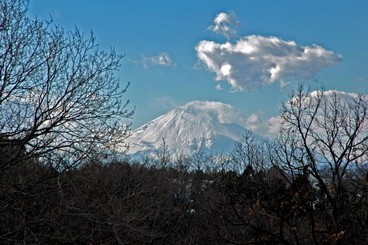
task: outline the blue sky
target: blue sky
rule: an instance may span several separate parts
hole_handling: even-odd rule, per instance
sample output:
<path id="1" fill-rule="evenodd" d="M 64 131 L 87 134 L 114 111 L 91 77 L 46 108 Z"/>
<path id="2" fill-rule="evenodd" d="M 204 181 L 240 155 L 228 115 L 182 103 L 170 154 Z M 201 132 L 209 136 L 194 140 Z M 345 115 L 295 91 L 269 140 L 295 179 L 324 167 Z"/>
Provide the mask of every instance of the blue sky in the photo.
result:
<path id="1" fill-rule="evenodd" d="M 46 20 L 51 16 L 56 24 L 61 24 L 67 31 L 77 27 L 87 34 L 93 30 L 102 49 L 114 47 L 117 52 L 125 55 L 121 70 L 116 74 L 123 85 L 130 80 L 131 84 L 126 96 L 136 108 L 132 127 L 136 128 L 176 106 L 195 100 L 207 100 L 223 102 L 233 106 L 246 116 L 256 116 L 264 119 L 278 114 L 278 109 L 283 99 L 287 98 L 290 89 L 301 80 L 318 89 L 322 82 L 326 88 L 349 92 L 368 93 L 368 0 L 340 0 L 279 1 L 251 0 L 247 1 L 233 0 L 222 1 L 216 0 L 89 0 L 30 0 L 30 16 Z"/>

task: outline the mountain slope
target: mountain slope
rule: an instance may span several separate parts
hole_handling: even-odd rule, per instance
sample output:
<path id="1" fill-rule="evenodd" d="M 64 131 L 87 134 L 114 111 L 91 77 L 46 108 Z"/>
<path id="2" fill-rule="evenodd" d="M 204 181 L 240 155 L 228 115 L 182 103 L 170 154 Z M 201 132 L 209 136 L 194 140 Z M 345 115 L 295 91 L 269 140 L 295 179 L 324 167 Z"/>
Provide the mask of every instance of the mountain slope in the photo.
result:
<path id="1" fill-rule="evenodd" d="M 164 141 L 170 153 L 175 155 L 184 154 L 190 154 L 197 151 L 216 153 L 228 152 L 233 148 L 235 143 L 239 141 L 241 136 L 248 130 L 242 126 L 245 118 L 231 106 L 220 102 L 198 101 L 193 101 L 183 106 L 178 107 L 167 113 L 155 119 L 133 131 L 131 136 L 127 141 L 130 146 L 130 154 L 136 155 L 153 153 L 162 146 Z"/>

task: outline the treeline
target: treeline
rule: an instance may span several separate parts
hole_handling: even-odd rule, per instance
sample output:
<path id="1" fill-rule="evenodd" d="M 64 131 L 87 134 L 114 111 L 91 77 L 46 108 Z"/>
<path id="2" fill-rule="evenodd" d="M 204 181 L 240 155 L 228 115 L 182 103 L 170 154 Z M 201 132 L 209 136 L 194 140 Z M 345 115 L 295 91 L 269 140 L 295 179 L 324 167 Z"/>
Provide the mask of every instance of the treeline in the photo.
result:
<path id="1" fill-rule="evenodd" d="M 198 165 L 198 158 L 183 158 L 172 164 L 155 159 L 149 159 L 139 162 L 126 161 L 102 163 L 92 161 L 77 168 L 71 168 L 60 172 L 53 167 L 37 161 L 22 161 L 0 173 L 0 243 L 5 244 L 23 243 L 28 244 L 58 244 L 62 243 L 87 244 L 279 244 L 363 244 L 368 242 L 368 187 L 364 172 L 357 169 L 350 170 L 343 182 L 344 189 L 339 191 L 339 196 L 334 197 L 336 202 L 330 201 L 315 179 L 308 175 L 306 169 L 291 173 L 271 164 L 266 165 L 260 162 L 245 165 L 242 172 L 231 171 L 229 167 L 239 165 L 240 156 L 235 154 L 231 157 L 223 158 L 226 164 L 220 164 L 218 159 L 213 163 L 214 158 L 202 156 L 206 161 Z M 338 222 L 335 223 L 332 205 L 338 205 Z M 332 175 L 326 175 L 324 180 L 332 183 Z"/>
<path id="2" fill-rule="evenodd" d="M 368 244 L 368 97 L 358 96 L 349 100 L 342 100 L 337 93 L 318 91 L 313 93 L 300 86 L 282 106 L 280 116 L 282 123 L 277 137 L 266 140 L 247 132 L 231 154 L 210 156 L 198 151 L 189 156 L 171 156 L 169 146 L 164 145 L 155 156 L 134 160 L 124 159 L 114 160 L 114 153 L 104 158 L 90 150 L 88 154 L 74 154 L 71 158 L 65 148 L 50 149 L 53 157 L 33 151 L 21 141 L 10 139 L 6 137 L 0 138 L 0 243 L 51 244 L 67 243 L 84 244 Z"/>

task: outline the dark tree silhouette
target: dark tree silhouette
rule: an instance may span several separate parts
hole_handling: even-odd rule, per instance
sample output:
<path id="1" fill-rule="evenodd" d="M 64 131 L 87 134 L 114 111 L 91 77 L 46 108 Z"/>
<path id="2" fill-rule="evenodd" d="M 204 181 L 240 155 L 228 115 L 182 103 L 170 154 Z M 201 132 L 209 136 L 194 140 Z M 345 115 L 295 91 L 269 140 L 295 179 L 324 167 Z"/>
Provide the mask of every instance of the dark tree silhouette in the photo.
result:
<path id="1" fill-rule="evenodd" d="M 323 215 L 319 216 L 319 221 L 310 213 L 310 222 L 313 229 L 311 234 L 334 232 L 340 241 L 348 237 L 356 231 L 354 227 L 361 214 L 361 205 L 367 197 L 368 189 L 364 181 L 364 176 L 368 155 L 368 97 L 363 95 L 353 96 L 345 96 L 333 91 L 326 91 L 322 90 L 312 92 L 301 85 L 292 94 L 288 100 L 284 103 L 281 112 L 283 122 L 278 144 L 279 148 L 274 153 L 279 156 L 279 164 L 292 173 L 302 173 L 302 177 L 297 180 L 312 181 L 316 187 L 316 193 L 309 192 L 309 188 L 298 191 L 304 194 L 315 195 L 312 199 L 316 200 L 316 205 L 323 208 Z"/>

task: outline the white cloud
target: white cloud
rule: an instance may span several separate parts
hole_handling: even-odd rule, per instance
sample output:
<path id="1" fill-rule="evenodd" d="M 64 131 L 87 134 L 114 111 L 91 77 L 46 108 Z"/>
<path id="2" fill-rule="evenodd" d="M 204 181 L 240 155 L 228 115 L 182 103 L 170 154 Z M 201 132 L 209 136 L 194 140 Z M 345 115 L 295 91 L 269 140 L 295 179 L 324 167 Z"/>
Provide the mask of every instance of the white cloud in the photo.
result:
<path id="1" fill-rule="evenodd" d="M 268 136 L 276 136 L 279 132 L 282 126 L 282 122 L 281 117 L 277 116 L 273 116 L 269 118 L 268 118 L 265 125 L 264 125 L 266 130 L 265 133 Z"/>
<path id="2" fill-rule="evenodd" d="M 236 123 L 240 125 L 245 125 L 246 118 L 234 107 L 231 105 L 220 102 L 212 101 L 192 101 L 180 108 L 182 108 L 189 111 L 197 111 L 203 112 L 203 114 L 209 116 L 207 117 L 211 117 L 216 116 L 219 122 L 222 123 Z"/>
<path id="3" fill-rule="evenodd" d="M 222 86 L 219 84 L 216 85 L 216 90 L 220 91 L 223 90 Z"/>
<path id="4" fill-rule="evenodd" d="M 168 96 L 162 96 L 164 97 L 159 97 L 155 99 L 155 102 L 159 104 L 162 107 L 166 109 L 172 109 L 178 106 L 178 105 L 174 99 L 172 97 Z"/>
<path id="5" fill-rule="evenodd" d="M 250 130 L 256 132 L 256 129 L 257 131 L 259 126 L 262 122 L 259 115 L 255 113 L 253 114 L 252 114 L 246 118 L 246 127 Z"/>
<path id="6" fill-rule="evenodd" d="M 272 137 L 276 136 L 280 129 L 281 125 L 281 118 L 278 116 L 272 116 L 268 118 L 265 118 L 264 114 L 261 112 L 257 112 L 250 115 L 246 118 L 246 122 L 245 124 L 248 129 L 260 135 L 267 137 Z"/>
<path id="7" fill-rule="evenodd" d="M 309 109 L 310 105 L 309 104 L 314 102 L 318 97 L 323 96 L 323 101 L 324 101 L 328 104 L 333 104 L 335 99 L 339 100 L 339 101 L 342 105 L 346 105 L 354 100 L 359 98 L 359 95 L 356 93 L 351 93 L 342 91 L 334 90 L 320 91 L 322 90 L 317 90 L 313 91 L 308 94 L 304 94 L 302 97 L 303 106 Z M 298 97 L 292 97 L 285 102 L 285 107 L 290 108 L 294 105 L 298 103 Z M 368 95 L 363 95 L 363 99 L 364 97 L 368 102 Z"/>
<path id="8" fill-rule="evenodd" d="M 216 74 L 216 80 L 223 80 L 228 82 L 235 90 L 247 91 L 280 81 L 281 86 L 285 85 L 287 80 L 294 79 L 313 79 L 319 71 L 323 68 L 337 64 L 341 61 L 341 57 L 317 45 L 305 46 L 299 46 L 293 41 L 285 41 L 277 37 L 272 36 L 268 37 L 256 35 L 250 35 L 240 39 L 235 43 L 227 42 L 223 44 L 205 40 L 200 41 L 195 48 L 198 58 L 208 69 Z"/>
<path id="9" fill-rule="evenodd" d="M 246 127 L 254 132 L 267 137 L 275 137 L 279 132 L 282 126 L 282 120 L 280 116 L 273 116 L 267 117 L 261 112 L 257 112 L 250 115 L 246 118 Z M 335 95 L 339 99 L 342 104 L 349 103 L 358 98 L 359 95 L 356 93 L 350 93 L 342 91 L 333 90 L 323 91 L 324 98 L 331 103 Z M 306 96 L 306 104 L 309 99 L 313 99 L 322 93 L 317 90 L 312 92 Z M 288 108 L 297 98 L 291 98 L 284 103 Z M 368 133 L 368 124 L 364 130 Z M 364 95 L 366 100 L 368 101 L 368 95 Z M 323 130 L 321 130 L 321 134 L 323 134 Z M 307 104 L 304 106 L 308 106 Z"/>
<path id="10" fill-rule="evenodd" d="M 166 52 L 162 52 L 156 56 L 149 57 L 143 56 L 143 60 L 144 66 L 146 69 L 148 68 L 152 65 L 167 66 L 173 66 L 175 65 L 171 58 Z"/>
<path id="11" fill-rule="evenodd" d="M 213 25 L 209 27 L 210 30 L 217 34 L 222 35 L 229 39 L 231 37 L 236 36 L 237 31 L 236 30 L 239 23 L 237 20 L 237 17 L 234 12 L 220 12 L 216 17 L 213 22 Z"/>
<path id="12" fill-rule="evenodd" d="M 309 94 L 299 94 L 286 102 L 286 107 L 294 109 L 288 111 L 300 111 L 298 124 L 300 123 L 306 138 L 301 140 L 308 143 L 313 151 L 321 155 L 327 159 L 332 159 L 340 155 L 346 158 L 350 158 L 351 156 L 358 157 L 355 162 L 368 162 L 368 155 L 363 153 L 368 149 L 368 143 L 367 139 L 368 131 L 367 111 L 368 99 L 368 94 L 360 94 L 343 92 L 343 91 L 330 90 L 325 92 L 318 91 L 314 91 Z M 286 128 L 294 125 L 295 121 L 295 113 L 287 113 L 284 115 L 293 122 L 287 122 L 282 126 Z M 351 151 L 346 153 L 346 146 L 352 147 Z M 297 136 L 300 140 L 300 134 L 296 133 Z M 305 133 L 308 126 L 308 134 Z M 313 114 L 313 121 L 311 116 Z"/>
<path id="13" fill-rule="evenodd" d="M 356 99 L 360 96 L 356 93 L 353 93 L 349 92 L 334 90 L 326 90 L 328 91 L 324 91 L 323 94 L 327 100 L 332 100 L 332 98 L 336 96 L 337 97 L 344 103 L 350 102 L 355 99 Z M 312 98 L 317 97 L 320 93 L 321 95 L 321 91 L 317 90 L 310 93 L 310 94 Z M 368 95 L 366 95 L 366 96 L 368 100 Z"/>

